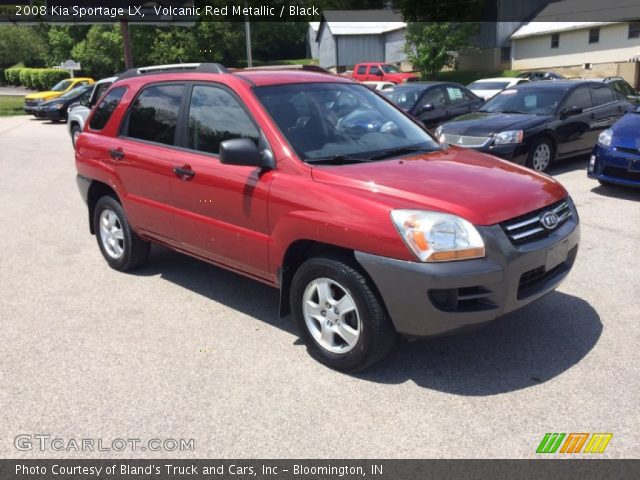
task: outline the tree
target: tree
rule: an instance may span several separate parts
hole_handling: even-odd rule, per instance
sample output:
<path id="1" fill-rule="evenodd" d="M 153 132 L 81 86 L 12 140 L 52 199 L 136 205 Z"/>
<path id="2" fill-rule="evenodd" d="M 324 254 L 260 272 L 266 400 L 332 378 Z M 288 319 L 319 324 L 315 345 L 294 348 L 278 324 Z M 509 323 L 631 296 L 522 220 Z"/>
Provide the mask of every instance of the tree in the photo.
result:
<path id="1" fill-rule="evenodd" d="M 121 35 L 119 25 L 93 25 L 89 30 L 85 39 L 72 48 L 72 56 L 76 61 L 80 61 L 84 72 L 97 78 L 101 78 L 111 76 L 123 70 L 124 68 L 124 61 Z"/>
<path id="2" fill-rule="evenodd" d="M 472 51 L 476 49 L 469 46 L 469 39 L 477 29 L 477 24 L 467 23 L 436 22 L 430 23 L 416 23 L 410 22 L 407 26 L 406 42 L 404 49 L 408 59 L 416 69 L 420 71 L 423 77 L 431 80 L 436 79 L 438 72 L 445 67 L 453 67 L 460 52 L 465 51 Z"/>
<path id="3" fill-rule="evenodd" d="M 47 47 L 40 37 L 32 27 L 9 25 L 7 26 L 0 26 L 0 67 L 7 67 L 20 62 L 24 63 L 27 66 L 44 66 L 43 57 Z"/>

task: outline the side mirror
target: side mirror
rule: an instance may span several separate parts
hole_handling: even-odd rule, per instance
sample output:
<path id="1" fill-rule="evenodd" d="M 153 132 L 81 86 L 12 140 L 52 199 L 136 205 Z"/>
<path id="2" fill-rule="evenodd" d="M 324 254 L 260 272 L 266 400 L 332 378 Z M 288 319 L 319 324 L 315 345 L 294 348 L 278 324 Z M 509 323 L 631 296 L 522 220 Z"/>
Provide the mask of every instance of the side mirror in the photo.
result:
<path id="1" fill-rule="evenodd" d="M 380 70 L 378 71 L 377 71 L 375 75 L 382 77 L 383 76 L 383 72 Z"/>
<path id="2" fill-rule="evenodd" d="M 419 115 L 423 113 L 428 112 L 435 110 L 435 106 L 432 104 L 430 102 L 419 107 L 418 108 L 416 112 L 417 115 Z"/>
<path id="3" fill-rule="evenodd" d="M 252 166 L 269 169 L 275 168 L 275 163 L 269 151 L 261 152 L 253 140 L 246 138 L 237 138 L 224 141 L 220 143 L 219 158 L 221 164 L 243 166 Z"/>
<path id="4" fill-rule="evenodd" d="M 562 115 L 563 119 L 564 118 L 581 114 L 584 110 L 581 108 L 576 106 L 572 106 L 567 108 L 563 110 Z"/>

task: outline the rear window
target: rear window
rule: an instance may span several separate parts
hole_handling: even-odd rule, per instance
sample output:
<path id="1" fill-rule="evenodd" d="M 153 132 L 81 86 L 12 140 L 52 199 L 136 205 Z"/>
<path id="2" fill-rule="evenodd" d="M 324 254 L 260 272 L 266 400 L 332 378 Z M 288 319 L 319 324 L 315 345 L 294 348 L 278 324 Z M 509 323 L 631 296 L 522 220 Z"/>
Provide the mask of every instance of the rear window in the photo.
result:
<path id="1" fill-rule="evenodd" d="M 174 144 L 176 130 L 180 108 L 185 87 L 181 85 L 156 85 L 145 88 L 138 96 L 131 107 L 125 136 L 147 141 L 169 145 Z"/>
<path id="2" fill-rule="evenodd" d="M 616 101 L 616 97 L 614 93 L 608 86 L 604 85 L 592 85 L 591 90 L 593 101 L 594 106 L 602 105 Z"/>
<path id="3" fill-rule="evenodd" d="M 89 125 L 92 130 L 102 130 L 110 118 L 127 89 L 124 87 L 118 87 L 108 92 L 104 98 L 96 108 Z"/>

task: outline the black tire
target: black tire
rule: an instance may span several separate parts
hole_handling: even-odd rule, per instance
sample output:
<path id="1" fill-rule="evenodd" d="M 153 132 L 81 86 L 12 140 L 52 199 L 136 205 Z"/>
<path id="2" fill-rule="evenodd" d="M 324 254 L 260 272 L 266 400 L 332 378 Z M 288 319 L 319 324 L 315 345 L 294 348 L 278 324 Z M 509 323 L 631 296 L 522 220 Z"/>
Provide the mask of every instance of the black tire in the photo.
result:
<path id="1" fill-rule="evenodd" d="M 72 144 L 74 147 L 75 149 L 76 137 L 76 136 L 80 134 L 82 131 L 82 130 L 79 125 L 75 124 L 74 124 L 71 129 L 71 136 Z"/>
<path id="2" fill-rule="evenodd" d="M 97 202 L 93 214 L 93 222 L 95 235 L 101 252 L 109 266 L 119 271 L 128 271 L 136 268 L 143 264 L 147 261 L 150 250 L 150 243 L 141 239 L 131 228 L 126 215 L 122 206 L 118 200 L 112 196 L 103 196 Z M 100 223 L 103 212 L 107 215 L 109 211 L 114 213 L 117 218 L 117 223 L 122 233 L 122 239 L 117 241 L 118 245 L 121 250 L 120 256 L 116 257 L 108 252 L 105 244 L 108 241 L 103 240 L 103 236 Z"/>
<path id="3" fill-rule="evenodd" d="M 529 150 L 526 161 L 526 166 L 538 172 L 546 172 L 554 162 L 555 156 L 555 149 L 552 141 L 545 137 L 541 137 L 533 141 Z M 541 166 L 539 158 L 536 160 L 536 153 L 539 149 L 543 152 L 546 148 L 549 153 L 548 161 L 545 166 Z"/>
<path id="4" fill-rule="evenodd" d="M 615 185 L 613 183 L 604 180 L 598 179 L 599 184 L 606 187 L 611 187 Z"/>
<path id="5" fill-rule="evenodd" d="M 390 353 L 396 344 L 397 334 L 383 307 L 365 277 L 346 260 L 329 257 L 314 257 L 304 262 L 296 272 L 292 281 L 290 299 L 293 319 L 310 355 L 319 362 L 329 367 L 340 371 L 351 372 L 362 370 L 381 360 Z M 316 280 L 325 278 L 337 282 L 354 301 L 359 322 L 359 336 L 351 350 L 346 353 L 335 353 L 322 346 L 314 337 L 307 325 L 303 311 L 303 301 L 306 289 Z"/>

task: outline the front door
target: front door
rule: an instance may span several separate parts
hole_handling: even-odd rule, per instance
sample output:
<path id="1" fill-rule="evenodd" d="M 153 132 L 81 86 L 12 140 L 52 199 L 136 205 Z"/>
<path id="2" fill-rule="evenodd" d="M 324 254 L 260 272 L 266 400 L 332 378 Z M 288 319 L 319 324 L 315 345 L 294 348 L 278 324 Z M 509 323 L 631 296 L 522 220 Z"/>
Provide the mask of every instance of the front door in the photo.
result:
<path id="1" fill-rule="evenodd" d="M 268 277 L 268 191 L 273 172 L 265 172 L 256 167 L 224 165 L 218 160 L 219 146 L 222 141 L 234 138 L 250 138 L 258 142 L 259 129 L 240 99 L 228 89 L 216 84 L 194 84 L 192 88 L 188 108 L 185 116 L 186 122 L 180 161 L 174 164 L 174 177 L 172 181 L 173 203 L 176 209 L 174 221 L 176 238 L 184 249 L 202 257 L 260 277 Z"/>

